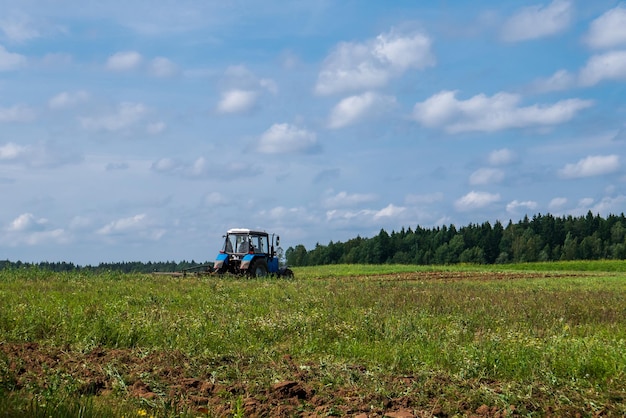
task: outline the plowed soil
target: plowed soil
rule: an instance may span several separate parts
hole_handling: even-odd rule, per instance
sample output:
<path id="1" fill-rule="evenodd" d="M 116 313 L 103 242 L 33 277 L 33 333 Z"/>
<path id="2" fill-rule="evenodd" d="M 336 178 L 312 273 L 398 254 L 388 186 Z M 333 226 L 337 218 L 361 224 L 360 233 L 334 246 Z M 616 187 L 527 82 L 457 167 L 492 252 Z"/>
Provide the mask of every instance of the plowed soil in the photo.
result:
<path id="1" fill-rule="evenodd" d="M 447 382 L 445 377 L 386 376 L 379 386 L 385 388 L 394 388 L 394 393 L 406 393 L 402 396 L 390 397 L 384 393 L 364 392 L 361 386 L 354 384 L 338 387 L 325 384 L 320 364 L 301 365 L 296 363 L 287 355 L 274 365 L 284 379 L 266 384 L 234 379 L 218 380 L 210 371 L 230 367 L 235 360 L 231 358 L 211 360 L 211 364 L 199 365 L 197 360 L 177 351 L 143 352 L 139 350 L 105 348 L 99 347 L 86 352 L 31 343 L 0 343 L 0 358 L 8 367 L 0 377 L 13 380 L 3 387 L 11 386 L 14 393 L 31 393 L 33 387 L 39 391 L 52 386 L 51 376 L 59 377 L 72 388 L 75 395 L 95 396 L 101 399 L 120 397 L 137 400 L 139 405 L 167 406 L 171 410 L 186 411 L 202 416 L 227 416 L 242 415 L 251 417 L 324 416 L 347 416 L 368 417 L 383 416 L 400 418 L 415 417 L 447 416 L 453 395 L 444 393 L 449 386 L 459 387 L 459 382 Z M 520 278 L 555 276 L 554 274 L 440 272 L 376 276 L 378 280 L 508 280 Z M 478 403 L 471 404 L 467 399 L 459 399 L 452 409 L 467 416 L 499 417 L 517 415 L 516 405 L 499 408 Z M 244 362 L 236 366 L 243 376 L 250 375 L 255 365 Z M 355 365 L 353 373 L 361 379 L 367 379 L 367 370 Z M 497 393 L 499 382 L 475 382 L 481 386 L 488 386 Z M 441 406 L 442 397 L 448 397 L 448 408 Z M 555 413 L 569 414 L 575 411 L 564 409 Z"/>
<path id="2" fill-rule="evenodd" d="M 2 343 L 0 347 L 0 355 L 8 357 L 11 375 L 16 376 L 13 390 L 18 391 L 27 388 L 45 388 L 51 385 L 50 375 L 71 377 L 76 395 L 90 395 L 98 397 L 130 397 L 149 405 L 166 405 L 175 410 L 186 411 L 196 416 L 210 416 L 223 417 L 232 416 L 261 417 L 324 416 L 393 417 L 397 418 L 447 416 L 439 405 L 436 393 L 446 386 L 446 381 L 419 382 L 419 378 L 408 376 L 389 376 L 389 382 L 381 382 L 381 386 L 402 386 L 406 388 L 421 388 L 416 394 L 392 398 L 377 393 L 362 393 L 356 385 L 326 390 L 320 379 L 320 374 L 316 366 L 296 366 L 288 355 L 277 365 L 289 378 L 263 388 L 245 381 L 227 384 L 217 382 L 210 374 L 193 376 L 188 375 L 186 365 L 194 361 L 179 352 L 156 352 L 143 356 L 139 353 L 128 350 L 98 348 L 86 353 L 77 353 L 39 345 L 35 343 L 17 344 Z M 502 410 L 484 405 L 464 411 L 469 416 L 495 417 L 515 415 L 515 406 Z M 356 366 L 354 372 L 365 375 L 367 371 Z M 120 388 L 121 377 L 125 386 Z"/>

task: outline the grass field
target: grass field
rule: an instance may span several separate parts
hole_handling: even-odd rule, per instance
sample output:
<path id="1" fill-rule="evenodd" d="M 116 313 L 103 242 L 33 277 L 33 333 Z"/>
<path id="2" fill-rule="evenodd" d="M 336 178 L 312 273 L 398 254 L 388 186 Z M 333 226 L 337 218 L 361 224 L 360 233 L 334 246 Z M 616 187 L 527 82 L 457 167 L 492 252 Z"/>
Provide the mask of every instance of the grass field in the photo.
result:
<path id="1" fill-rule="evenodd" d="M 626 415 L 626 263 L 605 261 L 516 265 L 424 267 L 416 266 L 326 266 L 295 269 L 296 279 L 245 279 L 230 277 L 176 277 L 110 273 L 103 274 L 53 273 L 37 270 L 0 270 L 0 416 L 128 416 L 364 416 L 499 416 Z"/>

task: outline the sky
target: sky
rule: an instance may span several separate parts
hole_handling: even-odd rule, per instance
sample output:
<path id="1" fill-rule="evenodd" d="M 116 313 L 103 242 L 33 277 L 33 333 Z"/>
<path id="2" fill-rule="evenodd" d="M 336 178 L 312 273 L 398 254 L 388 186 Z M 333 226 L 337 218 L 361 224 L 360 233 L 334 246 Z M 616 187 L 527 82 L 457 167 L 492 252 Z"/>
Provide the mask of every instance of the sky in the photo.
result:
<path id="1" fill-rule="evenodd" d="M 0 259 L 29 262 L 64 261 L 82 265 L 126 261 L 213 261 L 227 229 L 237 227 L 261 229 L 280 235 L 282 248 L 321 245 L 408 228 L 507 222 L 538 214 L 584 216 L 588 211 L 604 216 L 623 213 L 626 206 L 626 2 L 603 0 L 474 1 L 240 0 L 107 0 L 0 0 Z"/>

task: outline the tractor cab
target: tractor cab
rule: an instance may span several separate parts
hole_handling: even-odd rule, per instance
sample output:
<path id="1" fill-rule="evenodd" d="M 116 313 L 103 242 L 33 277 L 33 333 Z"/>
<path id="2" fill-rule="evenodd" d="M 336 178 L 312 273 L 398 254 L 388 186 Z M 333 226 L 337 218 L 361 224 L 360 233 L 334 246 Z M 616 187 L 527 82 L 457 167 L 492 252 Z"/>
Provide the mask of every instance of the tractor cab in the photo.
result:
<path id="1" fill-rule="evenodd" d="M 239 231 L 241 230 L 230 230 L 225 237 L 224 245 L 221 251 L 223 253 L 236 254 L 253 254 L 257 253 L 262 254 L 267 254 L 269 247 L 269 237 L 267 233 L 264 233 L 246 230 Z"/>

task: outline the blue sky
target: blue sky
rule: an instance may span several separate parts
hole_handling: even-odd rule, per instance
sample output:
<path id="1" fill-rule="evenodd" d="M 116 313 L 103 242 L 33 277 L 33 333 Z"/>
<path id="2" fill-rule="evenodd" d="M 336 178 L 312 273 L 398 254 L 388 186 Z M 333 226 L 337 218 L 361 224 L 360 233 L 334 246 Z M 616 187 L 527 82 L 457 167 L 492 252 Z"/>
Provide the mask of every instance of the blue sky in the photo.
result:
<path id="1" fill-rule="evenodd" d="M 604 0 L 502 1 L 243 1 L 176 0 L 148 1 L 0 0 L 0 259 L 31 261 L 69 261 L 81 264 L 122 261 L 213 260 L 225 230 L 232 227 L 260 228 L 281 234 L 283 247 L 340 241 L 418 225 L 425 227 L 516 220 L 538 213 L 559 215 L 620 214 L 626 206 L 626 2 Z"/>

